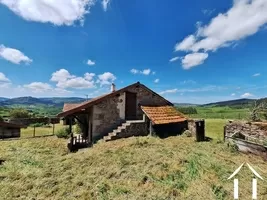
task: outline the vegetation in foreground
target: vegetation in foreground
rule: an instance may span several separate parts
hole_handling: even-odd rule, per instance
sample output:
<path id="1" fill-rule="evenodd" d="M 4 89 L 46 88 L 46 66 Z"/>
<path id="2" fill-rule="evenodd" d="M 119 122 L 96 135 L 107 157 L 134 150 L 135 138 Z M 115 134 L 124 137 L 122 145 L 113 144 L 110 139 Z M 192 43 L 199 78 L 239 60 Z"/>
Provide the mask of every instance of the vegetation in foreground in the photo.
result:
<path id="1" fill-rule="evenodd" d="M 193 138 L 179 136 L 162 139 L 151 137 L 134 137 L 106 143 L 102 142 L 95 144 L 93 148 L 83 150 L 73 154 L 67 154 L 66 140 L 54 137 L 9 141 L 2 141 L 0 148 L 0 159 L 5 160 L 0 167 L 0 197 L 6 199 L 131 199 L 233 199 L 233 180 L 226 180 L 242 162 L 250 162 L 262 176 L 266 178 L 267 170 L 265 162 L 258 156 L 240 154 L 230 147 L 219 141 L 196 143 Z M 252 175 L 246 167 L 238 174 L 240 189 L 240 199 L 251 199 L 251 185 Z M 217 120 L 217 128 L 210 129 L 211 125 L 207 121 L 207 135 L 219 138 L 222 133 L 220 124 L 224 122 Z M 265 181 L 258 181 L 258 199 L 267 199 L 267 185 Z"/>

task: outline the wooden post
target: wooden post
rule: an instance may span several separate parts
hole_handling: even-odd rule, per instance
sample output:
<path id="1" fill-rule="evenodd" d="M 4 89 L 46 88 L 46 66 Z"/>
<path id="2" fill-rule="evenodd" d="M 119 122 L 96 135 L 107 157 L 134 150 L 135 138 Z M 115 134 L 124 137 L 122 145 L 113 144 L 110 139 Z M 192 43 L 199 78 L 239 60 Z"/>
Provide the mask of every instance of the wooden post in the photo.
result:
<path id="1" fill-rule="evenodd" d="M 55 128 L 55 124 L 53 124 L 53 134 L 54 136 Z"/>
<path id="2" fill-rule="evenodd" d="M 226 130 L 226 124 L 224 127 L 224 136 L 223 140 L 225 143 Z"/>
<path id="3" fill-rule="evenodd" d="M 149 135 L 152 136 L 152 130 L 153 132 L 152 128 L 153 130 L 152 125 L 152 121 L 150 119 L 149 126 Z"/>
<path id="4" fill-rule="evenodd" d="M 33 133 L 33 137 L 35 137 L 35 124 L 34 126 L 33 129 L 34 127 Z"/>
<path id="5" fill-rule="evenodd" d="M 69 120 L 69 133 L 72 133 L 72 117 L 70 117 Z"/>

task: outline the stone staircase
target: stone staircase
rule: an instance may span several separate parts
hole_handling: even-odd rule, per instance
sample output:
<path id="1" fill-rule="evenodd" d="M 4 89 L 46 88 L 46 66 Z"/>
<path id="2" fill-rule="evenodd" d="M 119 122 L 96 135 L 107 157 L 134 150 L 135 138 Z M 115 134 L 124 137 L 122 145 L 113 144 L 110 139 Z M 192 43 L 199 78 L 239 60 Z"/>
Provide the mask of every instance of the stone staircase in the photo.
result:
<path id="1" fill-rule="evenodd" d="M 123 123 L 115 129 L 112 132 L 108 133 L 108 135 L 103 138 L 106 142 L 122 138 L 130 137 L 136 135 L 136 136 L 142 134 L 142 135 L 146 133 L 143 131 L 145 133 L 138 133 L 138 131 L 136 131 L 140 129 L 141 126 L 141 131 L 144 126 L 145 128 L 145 124 L 144 120 L 130 120 Z"/>

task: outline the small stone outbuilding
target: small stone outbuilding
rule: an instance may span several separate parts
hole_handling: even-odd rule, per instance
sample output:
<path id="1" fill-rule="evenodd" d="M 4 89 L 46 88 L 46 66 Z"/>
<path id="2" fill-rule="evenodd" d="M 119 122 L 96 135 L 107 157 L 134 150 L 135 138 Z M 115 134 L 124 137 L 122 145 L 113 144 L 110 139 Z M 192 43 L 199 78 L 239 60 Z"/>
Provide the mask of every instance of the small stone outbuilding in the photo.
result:
<path id="1" fill-rule="evenodd" d="M 187 118 L 175 109 L 173 104 L 158 94 L 139 82 L 133 84 L 118 90 L 115 90 L 115 84 L 112 85 L 112 91 L 109 93 L 84 102 L 80 104 L 65 104 L 62 112 L 58 114 L 58 117 L 62 117 L 70 122 L 70 130 L 72 126 L 72 119 L 76 119 L 78 123 L 82 124 L 82 135 L 91 142 L 98 139 L 103 138 L 107 141 L 120 138 L 141 135 L 146 135 L 152 132 L 163 131 L 163 129 L 168 130 L 174 133 L 178 134 L 185 129 L 187 129 Z"/>

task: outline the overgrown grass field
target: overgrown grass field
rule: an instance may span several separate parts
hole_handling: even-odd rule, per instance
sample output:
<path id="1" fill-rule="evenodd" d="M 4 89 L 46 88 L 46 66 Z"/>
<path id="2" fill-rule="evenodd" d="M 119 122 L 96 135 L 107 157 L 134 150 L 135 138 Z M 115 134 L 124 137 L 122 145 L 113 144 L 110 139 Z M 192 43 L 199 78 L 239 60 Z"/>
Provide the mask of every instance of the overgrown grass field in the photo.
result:
<path id="1" fill-rule="evenodd" d="M 0 167 L 0 199 L 123 199 L 212 199 L 233 199 L 233 180 L 226 180 L 241 163 L 248 162 L 264 177 L 264 181 L 258 181 L 258 199 L 267 199 L 267 186 L 265 178 L 267 174 L 267 165 L 260 157 L 238 153 L 234 149 L 219 141 L 222 139 L 222 132 L 223 120 L 206 120 L 206 132 L 208 137 L 217 138 L 210 142 L 195 143 L 194 138 L 188 138 L 183 136 L 171 137 L 164 139 L 152 137 L 134 137 L 106 143 L 102 142 L 95 144 L 93 148 L 86 149 L 76 153 L 68 154 L 65 140 L 54 137 L 38 138 L 10 141 L 1 141 L 0 150 L 0 159 L 5 160 Z M 248 169 L 244 167 L 238 175 L 240 189 L 240 199 L 251 199 L 251 181 L 253 176 Z"/>
<path id="2" fill-rule="evenodd" d="M 234 108 L 227 106 L 222 106 L 218 107 L 214 106 L 204 107 L 199 106 L 195 107 L 197 111 L 197 114 L 190 114 L 189 116 L 193 118 L 197 118 L 214 119 L 248 119 L 249 117 L 249 108 Z"/>
<path id="3" fill-rule="evenodd" d="M 34 135 L 38 137 L 38 136 L 42 136 L 53 135 L 53 125 L 48 126 L 50 127 L 36 127 L 35 130 L 35 135 L 34 132 L 34 127 L 28 126 L 30 127 L 24 128 L 22 128 L 21 131 L 21 137 L 24 138 L 33 137 Z M 65 127 L 67 126 L 65 126 L 61 123 L 59 124 L 55 124 L 54 133 L 54 134 L 60 129 Z"/>

